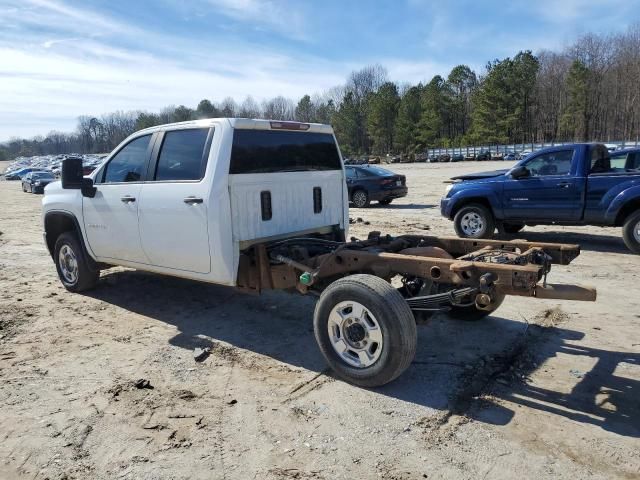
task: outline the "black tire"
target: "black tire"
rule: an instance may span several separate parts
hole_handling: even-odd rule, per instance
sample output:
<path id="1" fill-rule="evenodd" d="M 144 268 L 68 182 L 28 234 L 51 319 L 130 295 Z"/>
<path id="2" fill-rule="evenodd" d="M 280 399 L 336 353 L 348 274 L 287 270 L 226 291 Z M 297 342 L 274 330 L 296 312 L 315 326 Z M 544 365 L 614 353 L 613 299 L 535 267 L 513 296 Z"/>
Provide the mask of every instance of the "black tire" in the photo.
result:
<path id="1" fill-rule="evenodd" d="M 462 207 L 456 214 L 454 218 L 454 227 L 457 235 L 462 238 L 492 238 L 495 230 L 495 220 L 491 211 L 483 205 L 479 204 L 469 204 Z M 475 216 L 481 223 L 481 227 L 474 233 L 468 231 L 463 225 L 464 222 L 468 215 Z"/>
<path id="2" fill-rule="evenodd" d="M 357 189 L 352 194 L 352 201 L 355 207 L 360 208 L 367 208 L 370 204 L 370 200 L 367 192 L 362 189 Z"/>
<path id="3" fill-rule="evenodd" d="M 393 199 L 382 199 L 384 200 L 380 200 L 379 203 L 381 205 L 388 205 L 392 203 Z"/>
<path id="4" fill-rule="evenodd" d="M 640 254 L 640 210 L 628 216 L 622 228 L 622 234 L 624 242 L 628 249 L 634 253 Z"/>
<path id="5" fill-rule="evenodd" d="M 59 278 L 66 289 L 72 292 L 80 292 L 92 289 L 96 286 L 99 276 L 99 270 L 91 268 L 83 248 L 75 233 L 71 232 L 64 232 L 57 238 L 54 249 L 54 260 Z M 76 269 L 71 269 L 77 271 L 75 279 L 66 277 L 63 271 L 62 263 L 65 261 L 61 259 L 60 251 L 66 247 L 71 250 L 73 257 L 75 257 Z"/>
<path id="6" fill-rule="evenodd" d="M 399 292 L 383 279 L 372 275 L 356 274 L 337 280 L 324 290 L 316 306 L 314 314 L 314 331 L 317 342 L 324 357 L 337 376 L 350 383 L 363 387 L 377 387 L 392 381 L 404 372 L 410 365 L 415 355 L 417 342 L 417 331 L 414 317 L 406 301 Z M 368 366 L 360 367 L 351 365 L 338 354 L 331 341 L 329 331 L 329 318 L 332 311 L 339 303 L 348 301 L 358 302 L 372 314 L 379 325 L 382 337 L 382 348 L 376 361 Z"/>
<path id="7" fill-rule="evenodd" d="M 25 194 L 27 191 L 24 185 L 24 182 L 22 185 L 22 189 Z"/>
<path id="8" fill-rule="evenodd" d="M 480 310 L 475 305 L 460 307 L 453 306 L 447 314 L 450 317 L 457 320 L 470 321 L 478 321 L 483 319 L 490 315 L 498 309 L 504 301 L 505 295 L 498 295 L 496 297 L 488 310 Z"/>
<path id="9" fill-rule="evenodd" d="M 524 227 L 524 225 L 520 224 L 512 224 L 504 223 L 503 226 L 505 233 L 512 234 L 514 234 L 520 232 Z"/>

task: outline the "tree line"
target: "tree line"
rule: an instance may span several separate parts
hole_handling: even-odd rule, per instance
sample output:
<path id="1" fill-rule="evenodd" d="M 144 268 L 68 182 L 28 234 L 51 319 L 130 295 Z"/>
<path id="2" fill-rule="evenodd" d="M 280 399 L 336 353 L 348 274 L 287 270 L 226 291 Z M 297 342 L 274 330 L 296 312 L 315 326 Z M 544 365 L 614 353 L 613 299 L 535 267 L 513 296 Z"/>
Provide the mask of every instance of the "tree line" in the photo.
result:
<path id="1" fill-rule="evenodd" d="M 47 136 L 28 139 L 14 138 L 0 146 L 0 159 L 24 155 L 108 152 L 134 131 L 159 124 L 214 117 L 239 117 L 331 123 L 345 155 L 397 153 L 412 153 L 435 147 L 458 147 L 481 144 L 535 143 L 557 141 L 589 141 L 638 140 L 640 124 L 640 23 L 623 33 L 609 35 L 587 34 L 562 51 L 522 51 L 511 57 L 490 61 L 480 74 L 466 65 L 455 66 L 446 77 L 437 75 L 427 82 L 414 85 L 391 82 L 385 68 L 379 65 L 371 65 L 350 74 L 345 84 L 313 96 L 305 95 L 297 101 L 280 96 L 259 103 L 250 96 L 240 103 L 229 97 L 217 103 L 204 98 L 194 109 L 183 105 L 170 106 L 157 113 L 134 111 L 109 113 L 99 117 L 79 116 L 76 131 L 71 133 L 51 132 Z"/>

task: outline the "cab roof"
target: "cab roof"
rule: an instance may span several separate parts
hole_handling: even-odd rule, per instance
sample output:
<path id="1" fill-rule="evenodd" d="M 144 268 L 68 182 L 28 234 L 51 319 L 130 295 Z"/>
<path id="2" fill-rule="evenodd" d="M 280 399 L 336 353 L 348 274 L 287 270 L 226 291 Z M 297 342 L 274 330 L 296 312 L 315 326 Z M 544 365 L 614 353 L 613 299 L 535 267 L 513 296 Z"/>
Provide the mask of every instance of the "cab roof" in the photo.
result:
<path id="1" fill-rule="evenodd" d="M 136 132 L 136 135 L 142 133 L 151 133 L 171 129 L 176 129 L 206 127 L 222 122 L 228 122 L 233 129 L 277 130 L 281 130 L 322 133 L 333 133 L 333 129 L 330 125 L 315 123 L 310 123 L 291 121 L 257 119 L 237 118 L 209 118 L 154 126 Z"/>

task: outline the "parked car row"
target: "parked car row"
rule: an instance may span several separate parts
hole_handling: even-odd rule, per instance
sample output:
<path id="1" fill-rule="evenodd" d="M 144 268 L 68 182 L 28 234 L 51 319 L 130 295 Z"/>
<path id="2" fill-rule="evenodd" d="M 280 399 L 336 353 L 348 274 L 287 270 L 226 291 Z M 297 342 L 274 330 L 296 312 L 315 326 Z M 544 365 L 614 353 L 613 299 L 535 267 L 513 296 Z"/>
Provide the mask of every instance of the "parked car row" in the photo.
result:
<path id="1" fill-rule="evenodd" d="M 83 174 L 88 175 L 103 162 L 106 156 L 102 154 L 98 155 L 94 154 L 81 155 L 77 154 L 69 154 L 67 155 L 48 155 L 28 157 L 19 157 L 10 164 L 4 173 L 5 180 L 21 180 L 26 175 L 32 172 L 41 171 L 50 172 L 56 177 L 60 177 L 60 170 L 62 161 L 70 156 L 83 158 Z"/>

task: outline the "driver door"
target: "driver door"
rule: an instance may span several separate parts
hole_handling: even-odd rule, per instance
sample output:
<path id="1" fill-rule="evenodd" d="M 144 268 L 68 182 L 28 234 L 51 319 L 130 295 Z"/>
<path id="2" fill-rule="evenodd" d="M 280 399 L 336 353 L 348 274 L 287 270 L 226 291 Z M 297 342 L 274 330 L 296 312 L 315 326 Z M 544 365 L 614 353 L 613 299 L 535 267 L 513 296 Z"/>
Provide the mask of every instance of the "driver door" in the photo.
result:
<path id="1" fill-rule="evenodd" d="M 542 154 L 534 157 L 522 165 L 529 170 L 530 176 L 518 179 L 510 178 L 505 181 L 503 193 L 504 216 L 505 220 L 539 221 L 579 221 L 582 211 L 582 194 L 584 179 L 579 179 L 574 176 L 575 149 L 567 149 Z"/>
<path id="2" fill-rule="evenodd" d="M 141 191 L 152 147 L 152 135 L 145 135 L 134 139 L 121 148 L 109 161 L 95 179 L 96 194 L 94 198 L 83 197 L 83 214 L 88 245 L 96 256 L 107 261 L 111 259 L 127 261 L 145 264 L 149 263 L 142 248 L 139 230 L 138 209 Z"/>

